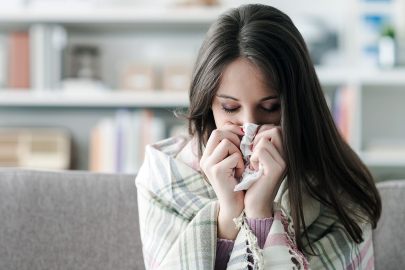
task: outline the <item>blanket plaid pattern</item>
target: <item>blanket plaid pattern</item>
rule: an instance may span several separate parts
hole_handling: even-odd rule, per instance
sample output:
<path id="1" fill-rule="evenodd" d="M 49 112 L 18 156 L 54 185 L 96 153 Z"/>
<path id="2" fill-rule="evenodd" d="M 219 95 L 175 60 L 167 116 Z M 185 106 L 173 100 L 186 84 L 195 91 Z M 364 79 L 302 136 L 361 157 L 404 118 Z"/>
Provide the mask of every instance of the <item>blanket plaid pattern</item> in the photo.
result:
<path id="1" fill-rule="evenodd" d="M 146 146 L 144 162 L 135 180 L 137 188 L 141 239 L 143 246 L 143 252 L 146 269 L 182 269 L 197 270 L 214 269 L 216 255 L 218 203 L 214 190 L 204 179 L 197 169 L 198 161 L 192 151 L 191 140 L 174 159 L 173 155 L 186 143 L 186 138 L 177 136 Z M 353 242 L 343 225 L 332 211 L 307 195 L 303 194 L 304 215 L 310 240 L 315 250 L 320 256 L 304 256 L 296 247 L 293 226 L 289 212 L 288 190 L 285 178 L 275 198 L 274 209 L 274 221 L 262 250 L 257 245 L 257 240 L 247 225 L 244 213 L 234 220 L 236 225 L 240 229 L 226 269 L 374 269 L 374 261 L 371 228 L 369 223 L 363 223 L 363 236 L 365 241 L 360 244 Z M 304 246 L 308 245 L 305 237 L 303 237 Z M 254 260 L 249 260 L 249 255 Z"/>

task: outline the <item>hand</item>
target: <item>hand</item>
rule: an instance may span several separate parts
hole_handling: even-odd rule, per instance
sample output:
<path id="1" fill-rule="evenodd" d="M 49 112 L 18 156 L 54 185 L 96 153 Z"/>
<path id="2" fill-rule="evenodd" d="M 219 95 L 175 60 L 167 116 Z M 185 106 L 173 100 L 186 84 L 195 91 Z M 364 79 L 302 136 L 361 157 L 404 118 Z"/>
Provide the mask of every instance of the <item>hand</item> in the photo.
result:
<path id="1" fill-rule="evenodd" d="M 244 192 L 240 191 L 234 192 L 234 188 L 238 184 L 235 178 L 232 174 L 234 168 L 236 168 L 235 173 L 235 177 L 240 177 L 244 170 L 244 164 L 240 150 L 240 140 L 239 136 L 243 136 L 244 133 L 239 126 L 228 123 L 226 125 L 213 131 L 207 143 L 206 148 L 200 161 L 200 167 L 204 172 L 208 178 L 218 198 L 220 207 L 218 218 L 218 237 L 232 240 L 236 239 L 237 232 L 232 218 L 238 217 L 244 208 Z"/>
<path id="2" fill-rule="evenodd" d="M 282 143 L 281 130 L 281 126 L 263 125 L 259 130 L 253 142 L 253 152 L 250 159 L 251 165 L 257 172 L 259 168 L 259 161 L 263 167 L 263 173 L 259 179 L 246 191 L 244 203 L 246 216 L 250 218 L 257 218 L 261 219 L 271 217 L 273 216 L 273 202 L 282 181 L 286 174 L 285 152 Z"/>

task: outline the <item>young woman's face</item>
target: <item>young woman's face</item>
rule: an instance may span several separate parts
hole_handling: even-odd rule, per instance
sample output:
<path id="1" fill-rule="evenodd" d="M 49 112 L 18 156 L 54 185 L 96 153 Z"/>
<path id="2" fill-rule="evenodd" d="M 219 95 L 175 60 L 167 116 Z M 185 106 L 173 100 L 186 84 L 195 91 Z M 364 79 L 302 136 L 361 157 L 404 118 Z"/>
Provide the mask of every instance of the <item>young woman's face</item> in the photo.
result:
<path id="1" fill-rule="evenodd" d="M 266 85 L 261 72 L 256 66 L 247 59 L 243 58 L 239 58 L 230 64 L 225 70 L 218 90 L 211 106 L 217 128 L 223 127 L 228 122 L 241 126 L 247 122 L 261 125 L 264 124 L 270 124 L 279 125 L 281 119 L 279 98 L 275 90 L 271 89 Z"/>

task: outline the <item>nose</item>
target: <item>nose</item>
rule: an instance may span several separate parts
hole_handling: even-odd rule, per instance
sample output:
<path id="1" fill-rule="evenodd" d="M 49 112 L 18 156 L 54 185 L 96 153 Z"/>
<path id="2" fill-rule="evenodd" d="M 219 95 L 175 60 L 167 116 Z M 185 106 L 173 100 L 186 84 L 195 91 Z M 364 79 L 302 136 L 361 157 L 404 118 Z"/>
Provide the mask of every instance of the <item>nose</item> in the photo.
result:
<path id="1" fill-rule="evenodd" d="M 259 120 L 258 118 L 252 110 L 246 110 L 242 115 L 241 114 L 238 122 L 238 125 L 243 126 L 243 124 L 248 123 L 259 124 Z"/>

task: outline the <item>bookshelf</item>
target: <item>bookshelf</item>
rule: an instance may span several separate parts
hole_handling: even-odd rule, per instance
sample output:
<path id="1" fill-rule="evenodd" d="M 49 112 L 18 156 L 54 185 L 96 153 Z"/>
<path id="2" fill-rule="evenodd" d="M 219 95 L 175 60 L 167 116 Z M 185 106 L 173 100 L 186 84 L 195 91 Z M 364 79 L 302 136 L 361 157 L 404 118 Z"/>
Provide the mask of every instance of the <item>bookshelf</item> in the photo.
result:
<path id="1" fill-rule="evenodd" d="M 188 107 L 188 97 L 186 92 L 171 92 L 159 86 L 153 91 L 129 92 L 121 89 L 118 80 L 120 63 L 129 58 L 139 62 L 147 58 L 159 67 L 162 62 L 179 60 L 193 63 L 204 36 L 210 25 L 228 6 L 200 8 L 84 8 L 78 11 L 56 9 L 49 11 L 25 8 L 10 10 L 0 10 L 0 32 L 7 33 L 17 30 L 28 30 L 35 25 L 57 25 L 66 29 L 68 40 L 65 48 L 70 49 L 78 44 L 99 45 L 102 51 L 100 75 L 110 88 L 106 90 L 90 91 L 78 88 L 70 92 L 65 92 L 57 87 L 32 87 L 20 89 L 11 89 L 6 86 L 0 89 L 0 127 L 19 126 L 63 126 L 71 131 L 73 140 L 73 162 L 72 169 L 89 169 L 88 155 L 90 130 L 102 117 L 112 117 L 119 108 L 134 110 L 145 108 L 152 108 L 157 116 L 163 118 L 169 127 L 182 123 L 172 115 L 171 108 Z M 337 12 L 343 22 L 338 32 L 340 41 L 339 47 L 345 60 L 342 66 L 316 66 L 317 73 L 328 98 L 333 101 L 338 88 L 342 86 L 350 86 L 356 95 L 350 144 L 378 178 L 405 178 L 405 151 L 398 150 L 405 139 L 405 123 L 403 118 L 405 105 L 405 65 L 398 65 L 391 69 L 383 70 L 375 66 L 362 64 L 363 56 L 362 21 L 363 14 L 376 13 L 391 14 L 397 27 L 398 38 L 404 40 L 400 33 L 405 33 L 404 26 L 405 0 L 394 0 L 378 3 L 357 0 L 342 2 Z M 384 150 L 384 143 L 388 141 L 397 142 L 398 149 L 388 148 Z M 297 10 L 290 10 L 284 5 L 281 9 L 288 14 L 297 15 Z"/>

